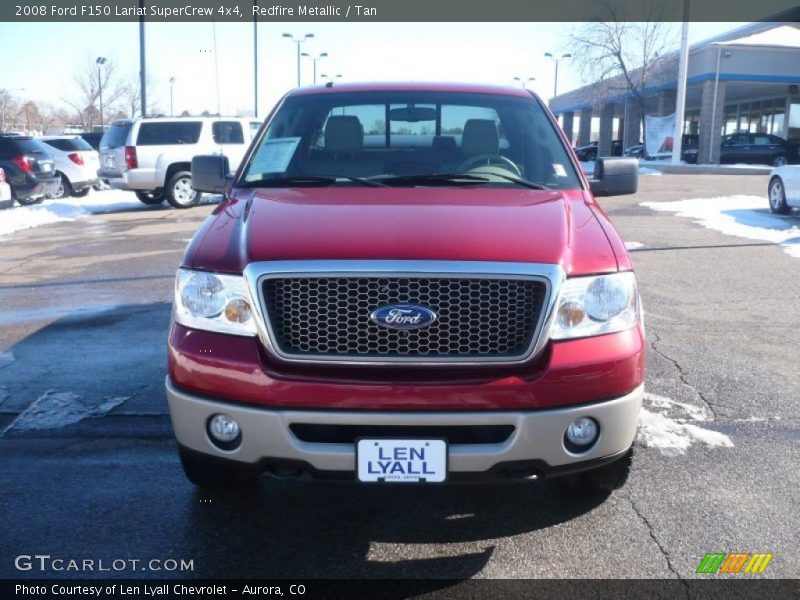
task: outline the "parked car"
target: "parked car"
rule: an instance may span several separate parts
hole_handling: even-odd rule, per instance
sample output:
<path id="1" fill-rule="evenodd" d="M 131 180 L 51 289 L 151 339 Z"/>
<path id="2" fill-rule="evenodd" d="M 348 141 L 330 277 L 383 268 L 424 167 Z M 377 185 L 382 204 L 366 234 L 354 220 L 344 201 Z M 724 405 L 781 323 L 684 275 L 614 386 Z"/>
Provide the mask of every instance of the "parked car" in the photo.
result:
<path id="1" fill-rule="evenodd" d="M 768 193 L 770 209 L 773 213 L 782 214 L 787 214 L 794 208 L 800 208 L 800 166 L 796 165 L 784 165 L 776 168 L 771 172 L 768 187 Z"/>
<path id="2" fill-rule="evenodd" d="M 5 172 L 1 167 L 0 169 L 0 208 L 7 208 L 13 206 L 13 198 L 11 194 L 11 189 L 6 179 Z"/>
<path id="3" fill-rule="evenodd" d="M 87 142 L 77 135 L 63 135 L 61 136 L 46 136 L 39 139 L 48 146 L 55 164 L 56 173 L 60 178 L 60 184 L 48 197 L 53 198 L 61 198 L 70 196 L 81 197 L 86 196 L 92 188 L 98 184 L 97 171 L 99 167 L 99 155 Z"/>
<path id="4" fill-rule="evenodd" d="M 261 123 L 250 119 L 226 117 L 185 118 L 150 118 L 114 121 L 104 135 L 100 145 L 101 165 L 97 175 L 113 188 L 134 191 L 140 201 L 146 204 L 161 204 L 165 198 L 174 208 L 187 208 L 197 204 L 202 196 L 191 188 L 190 165 L 193 156 L 206 153 L 219 153 L 228 157 L 232 165 L 237 166 Z"/>
<path id="5" fill-rule="evenodd" d="M 583 487 L 616 488 L 626 480 L 643 392 L 646 345 L 636 281 L 626 247 L 593 196 L 635 193 L 639 162 L 628 158 L 598 159 L 593 180 L 588 181 L 542 100 L 527 90 L 476 85 L 372 83 L 294 89 L 282 99 L 231 180 L 229 158 L 216 154 L 192 159 L 192 186 L 202 193 L 224 193 L 221 205 L 206 219 L 186 250 L 176 278 L 174 312 L 169 336 L 166 393 L 186 477 L 199 486 L 231 486 L 253 481 L 259 474 L 340 476 L 369 483 L 430 483 L 481 476 L 530 479 L 572 474 Z M 364 146 L 365 133 L 385 118 L 385 139 L 381 147 Z M 423 143 L 429 130 L 443 133 Z"/>
<path id="6" fill-rule="evenodd" d="M 641 159 L 645 158 L 646 152 L 645 148 L 643 144 L 640 143 L 630 146 L 623 151 L 623 156 L 637 158 Z"/>
<path id="7" fill-rule="evenodd" d="M 29 136 L 0 134 L 0 166 L 5 172 L 5 177 L 11 188 L 12 198 L 22 205 L 29 205 L 39 203 L 60 184 L 60 178 L 56 176 L 54 163 L 47 146 L 41 142 Z"/>
<path id="8" fill-rule="evenodd" d="M 575 152 L 581 162 L 595 161 L 597 159 L 598 147 L 598 141 L 593 141 L 588 145 L 575 148 Z M 612 140 L 611 151 L 610 156 L 622 156 L 622 140 Z"/>
<path id="9" fill-rule="evenodd" d="M 720 149 L 720 163 L 725 164 L 763 164 L 772 165 L 776 167 L 797 162 L 797 145 L 777 136 L 763 133 L 739 133 L 725 136 L 722 141 Z"/>
<path id="10" fill-rule="evenodd" d="M 101 139 L 102 141 L 103 133 L 101 132 L 87 132 L 79 134 L 81 138 L 85 141 L 95 150 L 99 150 Z"/>

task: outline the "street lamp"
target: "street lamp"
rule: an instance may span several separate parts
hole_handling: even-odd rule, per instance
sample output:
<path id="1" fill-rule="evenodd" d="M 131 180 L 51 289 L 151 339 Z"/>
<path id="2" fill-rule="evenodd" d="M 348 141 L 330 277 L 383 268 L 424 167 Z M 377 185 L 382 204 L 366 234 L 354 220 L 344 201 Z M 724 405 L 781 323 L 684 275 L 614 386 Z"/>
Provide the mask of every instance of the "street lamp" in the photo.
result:
<path id="1" fill-rule="evenodd" d="M 515 76 L 513 79 L 520 82 L 521 86 L 525 89 L 527 89 L 527 82 L 534 81 L 535 81 L 536 77 L 529 77 L 526 79 L 520 78 L 522 77 Z"/>
<path id="2" fill-rule="evenodd" d="M 98 72 L 99 103 L 100 107 L 100 118 L 101 132 L 104 131 L 103 99 L 102 94 L 102 86 L 101 67 L 106 63 L 107 59 L 104 57 L 98 57 L 96 61 Z"/>
<path id="3" fill-rule="evenodd" d="M 169 81 L 170 87 L 170 117 L 174 116 L 173 105 L 173 87 L 176 80 L 177 79 L 173 76 L 174 77 L 170 77 Z"/>
<path id="4" fill-rule="evenodd" d="M 6 124 L 6 103 L 10 92 L 23 91 L 26 89 L 24 88 L 15 88 L 11 89 L 0 89 L 0 95 L 2 95 L 2 120 L 0 128 L 0 132 L 5 132 Z"/>
<path id="5" fill-rule="evenodd" d="M 558 57 L 554 56 L 551 52 L 547 52 L 543 55 L 549 58 L 554 61 L 555 65 L 554 84 L 554 90 L 553 97 L 557 96 L 558 73 L 558 69 L 559 61 L 567 58 L 571 58 L 572 55 L 570 53 L 566 53 Z"/>
<path id="6" fill-rule="evenodd" d="M 317 78 L 317 61 L 329 55 L 325 52 L 321 53 L 315 57 L 308 53 L 304 52 L 300 55 L 309 58 L 313 61 L 313 83 L 316 84 Z"/>
<path id="7" fill-rule="evenodd" d="M 314 33 L 309 33 L 305 34 L 303 38 L 296 38 L 291 34 L 285 33 L 281 36 L 290 40 L 296 44 L 297 48 L 297 86 L 300 87 L 300 62 L 301 52 L 300 48 L 301 44 L 309 39 L 314 38 Z"/>

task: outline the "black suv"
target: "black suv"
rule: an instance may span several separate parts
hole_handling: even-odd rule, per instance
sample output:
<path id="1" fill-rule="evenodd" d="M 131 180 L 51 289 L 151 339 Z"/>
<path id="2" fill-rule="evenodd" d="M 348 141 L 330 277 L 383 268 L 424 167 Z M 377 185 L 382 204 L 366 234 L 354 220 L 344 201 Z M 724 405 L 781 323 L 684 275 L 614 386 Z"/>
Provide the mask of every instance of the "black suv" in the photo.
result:
<path id="1" fill-rule="evenodd" d="M 46 145 L 28 136 L 0 134 L 0 168 L 4 169 L 7 181 L 10 185 L 13 198 L 22 205 L 29 205 L 41 202 L 47 194 L 53 192 L 58 187 L 60 180 L 55 171 L 54 163 Z"/>

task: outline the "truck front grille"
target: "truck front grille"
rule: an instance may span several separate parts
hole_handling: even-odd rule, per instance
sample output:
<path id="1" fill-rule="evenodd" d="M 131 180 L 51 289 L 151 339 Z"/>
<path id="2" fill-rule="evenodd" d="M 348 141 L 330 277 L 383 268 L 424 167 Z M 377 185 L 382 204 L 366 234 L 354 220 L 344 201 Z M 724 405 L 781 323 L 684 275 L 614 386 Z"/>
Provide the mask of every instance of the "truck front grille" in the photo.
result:
<path id="1" fill-rule="evenodd" d="M 450 361 L 467 360 L 474 362 L 525 358 L 532 350 L 548 290 L 546 283 L 538 279 L 497 279 L 478 277 L 408 277 L 356 276 L 302 277 L 292 276 L 263 279 L 262 286 L 266 316 L 272 340 L 282 356 L 299 359 L 325 358 L 358 361 Z M 369 316 L 377 308 L 395 304 L 423 305 L 439 315 L 433 323 L 423 328 L 402 330 L 386 328 L 372 321 Z"/>

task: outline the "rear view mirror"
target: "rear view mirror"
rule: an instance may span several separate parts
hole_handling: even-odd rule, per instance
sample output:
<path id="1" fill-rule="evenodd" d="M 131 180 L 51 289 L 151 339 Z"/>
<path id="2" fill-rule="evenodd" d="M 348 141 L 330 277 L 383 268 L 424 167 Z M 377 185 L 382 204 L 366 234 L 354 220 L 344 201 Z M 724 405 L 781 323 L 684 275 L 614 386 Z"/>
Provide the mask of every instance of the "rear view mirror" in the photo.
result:
<path id="1" fill-rule="evenodd" d="M 435 108 L 427 107 L 416 107 L 412 105 L 406 107 L 390 109 L 389 114 L 390 121 L 410 122 L 414 123 L 424 121 L 435 121 L 437 116 L 437 112 Z"/>
<path id="2" fill-rule="evenodd" d="M 200 155 L 192 158 L 191 167 L 191 184 L 193 189 L 198 192 L 217 194 L 223 194 L 227 192 L 227 187 L 230 180 L 230 172 L 228 157 L 221 155 Z"/>
<path id="3" fill-rule="evenodd" d="M 638 160 L 634 158 L 598 158 L 595 163 L 594 174 L 589 183 L 594 196 L 612 196 L 632 194 L 637 193 L 639 168 Z"/>

